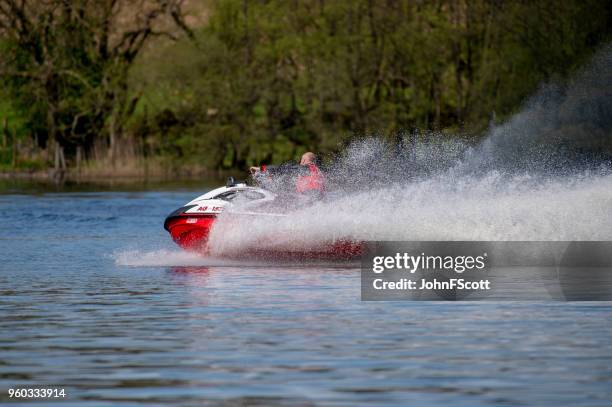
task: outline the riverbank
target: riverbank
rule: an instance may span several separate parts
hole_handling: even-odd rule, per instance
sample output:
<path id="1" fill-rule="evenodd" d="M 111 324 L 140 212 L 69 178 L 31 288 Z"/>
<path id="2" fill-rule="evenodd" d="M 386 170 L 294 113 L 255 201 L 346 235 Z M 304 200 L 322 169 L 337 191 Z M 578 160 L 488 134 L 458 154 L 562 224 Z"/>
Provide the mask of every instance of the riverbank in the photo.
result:
<path id="1" fill-rule="evenodd" d="M 198 190 L 223 184 L 228 176 L 243 178 L 240 171 L 218 170 L 210 170 L 202 168 L 177 168 L 158 166 L 152 168 L 138 167 L 118 167 L 113 168 L 93 167 L 83 168 L 79 170 L 72 168 L 65 171 L 58 171 L 53 169 L 0 171 L 0 193 L 17 193 L 61 190 L 62 191 L 88 191 L 131 190 L 179 189 Z"/>
<path id="2" fill-rule="evenodd" d="M 140 179 L 149 178 L 162 179 L 174 177 L 188 178 L 206 176 L 217 176 L 222 177 L 234 171 L 224 170 L 214 170 L 198 165 L 180 165 L 173 161 L 161 158 L 144 160 L 131 158 L 120 161 L 113 165 L 106 160 L 101 161 L 92 160 L 78 166 L 69 167 L 65 169 L 56 169 L 52 167 L 39 168 L 15 167 L 8 167 L 0 168 L 0 179 L 12 179 L 51 180 L 76 180 L 136 178 Z"/>

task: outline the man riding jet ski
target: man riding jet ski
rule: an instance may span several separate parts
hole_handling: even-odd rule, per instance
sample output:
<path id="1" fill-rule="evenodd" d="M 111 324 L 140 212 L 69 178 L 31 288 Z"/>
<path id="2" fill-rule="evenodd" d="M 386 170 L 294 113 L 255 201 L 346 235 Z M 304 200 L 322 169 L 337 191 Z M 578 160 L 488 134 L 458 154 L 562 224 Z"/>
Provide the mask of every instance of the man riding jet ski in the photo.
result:
<path id="1" fill-rule="evenodd" d="M 302 155 L 299 165 L 292 163 L 286 163 L 279 166 L 271 166 L 263 165 L 260 167 L 250 167 L 250 172 L 256 182 L 260 184 L 263 188 L 274 190 L 284 189 L 287 185 L 294 184 L 296 193 L 307 195 L 314 198 L 321 198 L 325 190 L 325 179 L 321 171 L 316 164 L 317 158 L 313 152 L 307 152 Z"/>
<path id="2" fill-rule="evenodd" d="M 224 212 L 225 225 L 232 224 L 239 232 L 243 229 L 246 234 L 253 220 L 270 219 L 276 223 L 292 211 L 305 207 L 322 198 L 325 191 L 325 178 L 316 163 L 316 156 L 310 151 L 301 156 L 300 165 L 288 163 L 277 166 L 250 167 L 250 171 L 257 186 L 252 186 L 229 179 L 227 185 L 213 190 L 193 200 L 169 215 L 163 225 L 176 243 L 185 249 L 209 253 L 208 241 L 210 232 L 218 217 Z M 276 244 L 242 248 L 242 252 L 231 254 L 242 256 L 256 255 L 260 256 L 277 255 L 288 255 L 302 257 L 350 258 L 361 254 L 361 243 L 343 239 L 339 239 L 305 247 L 291 247 Z M 291 241 L 291 236 L 276 235 L 267 237 L 273 243 Z"/>

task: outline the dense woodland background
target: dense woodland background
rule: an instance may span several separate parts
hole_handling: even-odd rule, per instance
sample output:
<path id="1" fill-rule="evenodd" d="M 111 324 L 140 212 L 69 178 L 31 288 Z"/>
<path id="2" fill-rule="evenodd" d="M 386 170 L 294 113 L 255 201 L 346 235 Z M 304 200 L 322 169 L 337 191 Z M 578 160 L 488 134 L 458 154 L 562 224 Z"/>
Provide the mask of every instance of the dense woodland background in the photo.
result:
<path id="1" fill-rule="evenodd" d="M 608 1 L 584 0 L 503 1 L 499 0 L 236 0 L 208 1 L 150 0 L 0 0 L 0 170 L 71 169 L 117 172 L 153 167 L 176 170 L 233 169 L 263 162 L 278 162 L 294 158 L 306 150 L 333 153 L 350 139 L 367 135 L 396 139 L 411 137 L 479 139 L 491 124 L 501 122 L 519 109 L 524 100 L 546 81 L 564 81 L 600 47 L 612 38 L 612 8 Z"/>

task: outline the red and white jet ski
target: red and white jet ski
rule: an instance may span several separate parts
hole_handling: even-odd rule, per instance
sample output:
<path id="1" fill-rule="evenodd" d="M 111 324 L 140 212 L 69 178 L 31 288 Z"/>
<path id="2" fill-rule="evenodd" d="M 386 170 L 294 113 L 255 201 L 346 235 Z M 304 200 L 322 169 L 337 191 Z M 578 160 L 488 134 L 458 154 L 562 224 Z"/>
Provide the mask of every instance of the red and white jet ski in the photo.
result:
<path id="1" fill-rule="evenodd" d="M 170 234 L 175 242 L 184 249 L 208 254 L 208 241 L 211 230 L 218 217 L 224 212 L 230 217 L 234 226 L 239 228 L 244 216 L 267 217 L 283 217 L 289 215 L 264 209 L 273 207 L 278 197 L 275 193 L 255 186 L 250 186 L 243 182 L 236 182 L 230 176 L 226 185 L 212 190 L 194 199 L 167 216 L 164 223 L 164 227 Z M 245 248 L 241 253 L 234 253 L 238 256 L 278 257 L 323 258 L 354 258 L 362 254 L 362 243 L 352 241 L 348 239 L 322 243 L 314 246 L 287 249 L 273 245 L 266 247 Z M 286 236 L 270 236 L 268 240 L 286 240 Z M 237 202 L 241 203 L 239 211 L 231 212 L 232 208 Z"/>

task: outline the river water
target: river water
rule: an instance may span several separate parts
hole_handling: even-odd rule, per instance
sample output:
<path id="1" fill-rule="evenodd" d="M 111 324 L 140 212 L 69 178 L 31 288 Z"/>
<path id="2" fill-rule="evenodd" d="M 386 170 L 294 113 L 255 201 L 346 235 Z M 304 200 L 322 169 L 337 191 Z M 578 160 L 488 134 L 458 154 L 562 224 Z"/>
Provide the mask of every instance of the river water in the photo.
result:
<path id="1" fill-rule="evenodd" d="M 497 303 L 425 302 L 361 302 L 359 269 L 352 265 L 268 265 L 217 261 L 183 253 L 171 241 L 161 225 L 166 215 L 198 194 L 193 190 L 98 192 L 11 190 L 0 197 L 0 402 L 14 401 L 26 405 L 46 405 L 50 400 L 9 400 L 8 388 L 47 386 L 65 389 L 66 398 L 53 400 L 53 405 L 97 406 L 188 405 L 340 405 L 478 405 L 610 406 L 612 398 L 612 305 L 608 303 L 519 302 Z"/>

